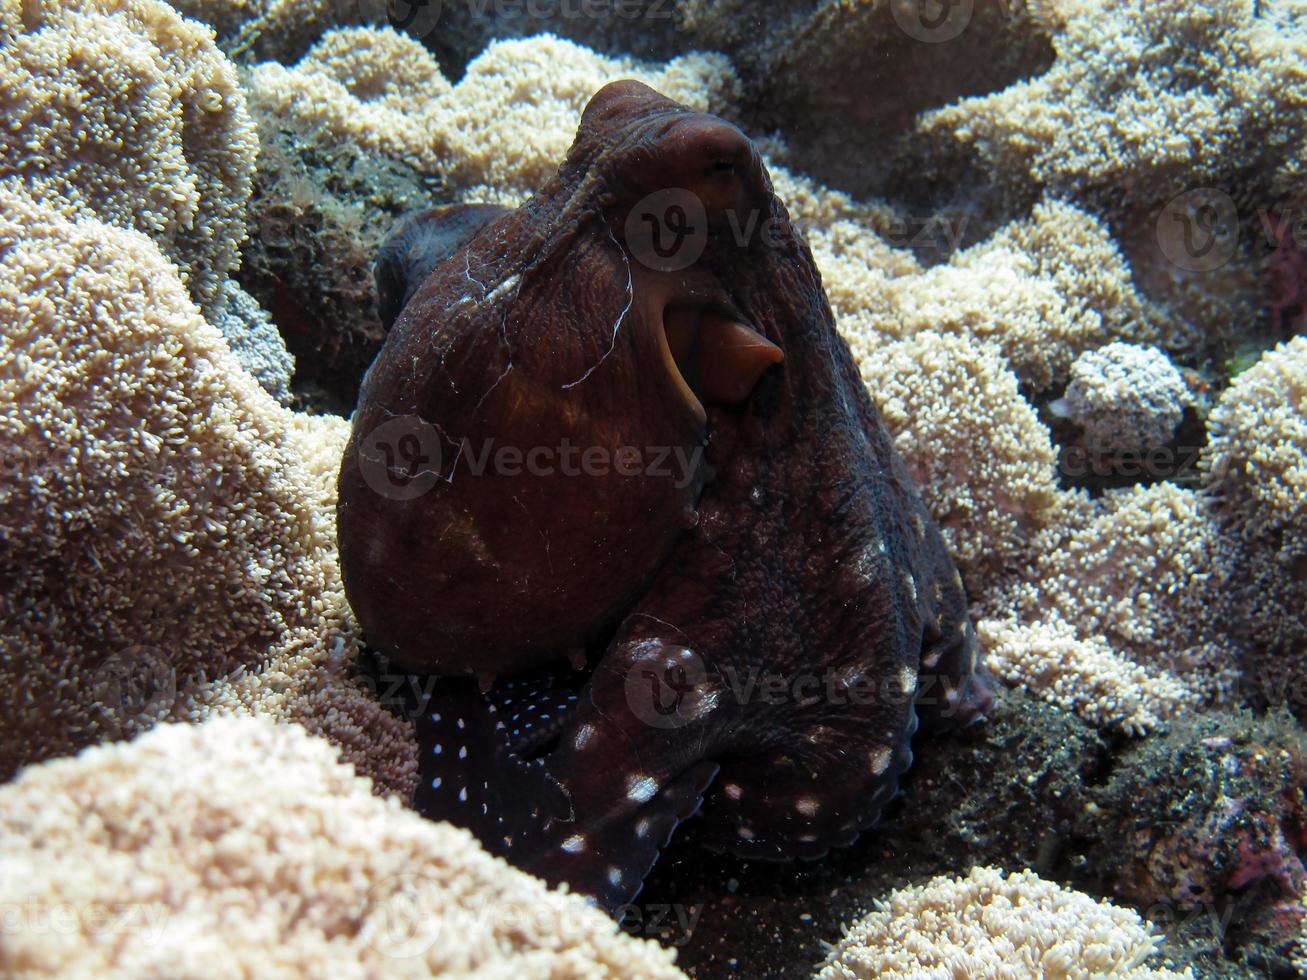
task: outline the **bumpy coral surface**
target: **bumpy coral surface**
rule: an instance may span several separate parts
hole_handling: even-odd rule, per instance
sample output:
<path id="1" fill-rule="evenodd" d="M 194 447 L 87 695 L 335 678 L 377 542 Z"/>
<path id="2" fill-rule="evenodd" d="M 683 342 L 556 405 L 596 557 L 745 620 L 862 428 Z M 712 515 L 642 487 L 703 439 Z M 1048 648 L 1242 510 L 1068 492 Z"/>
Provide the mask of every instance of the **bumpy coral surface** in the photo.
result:
<path id="1" fill-rule="evenodd" d="M 1248 534 L 1259 535 L 1281 532 L 1289 545 L 1307 546 L 1307 428 L 1307 338 L 1296 338 L 1267 353 L 1256 365 L 1236 377 L 1213 411 L 1209 423 L 1213 435 L 1206 454 L 1209 486 L 1222 498 L 1222 507 Z"/>
<path id="2" fill-rule="evenodd" d="M 1161 0 L 1141 6 L 1128 0 L 1049 0 L 1038 4 L 1057 56 L 1047 72 L 994 93 L 961 100 L 928 116 L 927 129 L 976 148 L 995 173 L 1104 199 L 1126 186 L 1137 200 L 1158 203 L 1187 187 L 1225 184 L 1247 159 L 1246 147 L 1256 146 L 1268 155 L 1258 166 L 1279 187 L 1289 188 L 1302 167 L 1304 134 L 1296 117 L 1307 97 L 1307 85 L 1300 68 L 1307 44 L 1300 29 L 1306 13 L 1298 3 L 1259 4 L 1254 0 L 1224 0 L 1214 3 Z"/>
<path id="3" fill-rule="evenodd" d="M 1028 219 L 1014 221 L 987 240 L 952 255 L 948 262 L 904 276 L 878 260 L 876 242 L 854 240 L 838 243 L 817 232 L 812 245 L 819 261 L 832 257 L 830 295 L 855 354 L 870 354 L 878 338 L 908 336 L 927 329 L 997 344 L 1023 383 L 1045 390 L 1063 381 L 1076 354 L 1122 336 L 1155 335 L 1168 325 L 1134 290 L 1128 266 L 1103 224 L 1072 205 L 1050 200 L 1036 207 Z M 945 223 L 943 232 L 957 235 L 961 229 Z"/>
<path id="4" fill-rule="evenodd" d="M 253 376 L 263 389 L 284 405 L 291 401 L 291 379 L 294 369 L 294 361 L 270 316 L 252 297 L 230 279 L 223 287 L 223 308 L 212 320 L 222 333 L 233 353 L 244 369 Z"/>
<path id="5" fill-rule="evenodd" d="M 1240 570 L 1247 585 L 1241 616 L 1260 646 L 1272 654 L 1257 661 L 1250 679 L 1274 701 L 1286 678 L 1283 655 L 1291 655 L 1293 665 L 1307 664 L 1307 628 L 1301 611 L 1307 603 L 1307 338 L 1298 337 L 1265 354 L 1258 363 L 1235 378 L 1213 410 L 1209 423 L 1212 435 L 1203 461 L 1208 485 L 1217 498 L 1219 511 L 1244 542 Z"/>
<path id="6" fill-rule="evenodd" d="M 1033 535 L 1055 517 L 1060 497 L 1056 482 L 1056 453 L 1032 406 L 1020 394 L 1017 378 L 995 347 L 957 336 L 925 331 L 904 340 L 891 342 L 862 357 L 861 372 L 917 482 L 937 519 L 967 579 L 977 584 L 999 574 L 1024 554 Z M 967 392 L 967 398 L 943 399 L 944 392 Z M 984 527 L 983 535 L 971 531 Z"/>
<path id="7" fill-rule="evenodd" d="M 250 75 L 251 97 L 267 110 L 295 119 L 310 118 L 328 139 L 347 139 L 410 163 L 421 172 L 443 176 L 471 198 L 513 204 L 545 181 L 569 148 L 579 112 L 590 96 L 608 80 L 635 77 L 673 98 L 702 109 L 717 110 L 734 95 L 734 78 L 723 56 L 688 55 L 650 72 L 629 59 L 610 59 L 552 36 L 493 43 L 473 62 L 456 86 L 445 79 L 436 63 L 419 43 L 388 28 L 346 28 L 327 33 L 293 69 L 271 62 L 258 65 Z"/>
<path id="8" fill-rule="evenodd" d="M 157 976 L 508 977 L 683 978 L 670 953 L 622 934 L 602 913 L 489 857 L 465 831 L 433 823 L 371 794 L 369 782 L 338 761 L 331 746 L 290 725 L 233 717 L 198 725 L 164 725 L 128 744 L 90 748 L 77 757 L 34 767 L 0 790 L 0 896 L 7 910 L 0 971 L 8 975 L 128 977 Z"/>
<path id="9" fill-rule="evenodd" d="M 1219 527 L 1207 501 L 1194 492 L 1165 483 L 1111 492 L 1096 502 L 1070 495 L 1061 519 L 1032 540 L 1030 564 L 1012 583 L 995 589 L 977 629 L 992 648 L 996 673 L 1014 683 L 1022 683 L 1097 722 L 1140 732 L 1178 712 L 1230 700 L 1236 695 L 1241 642 L 1231 631 L 1233 608 L 1230 602 L 1237 546 Z"/>
<path id="10" fill-rule="evenodd" d="M 850 928 L 817 975 L 817 980 L 916 980 L 923 977 L 1020 980 L 1059 976 L 1068 980 L 1101 977 L 1129 980 L 1179 980 L 1192 974 L 1148 967 L 1145 962 L 1155 953 L 1157 941 L 1134 912 L 1061 887 L 1027 870 L 1006 875 L 998 869 L 978 867 L 962 878 L 938 877 L 924 884 L 896 890 L 874 911 Z"/>
<path id="11" fill-rule="evenodd" d="M 1152 347 L 1116 342 L 1080 355 L 1072 365 L 1068 387 L 1062 399 L 1055 403 L 1056 411 L 1081 427 L 1091 446 L 1111 451 L 1148 450 L 1163 446 L 1170 441 L 1192 397 L 1180 373 L 1162 351 Z"/>
<path id="12" fill-rule="evenodd" d="M 176 712 L 193 713 L 235 697 L 214 689 L 239 680 L 205 681 L 290 656 L 319 662 L 350 627 L 334 550 L 334 474 L 346 429 L 339 420 L 310 420 L 281 409 L 236 362 L 218 332 L 201 318 L 172 267 L 148 238 L 81 215 L 58 197 L 38 204 L 11 183 L 0 189 L 0 311 L 4 398 L 0 402 L 5 478 L 0 485 L 0 520 L 5 540 L 0 630 L 6 652 L 2 769 L 65 753 L 100 737 L 121 737 Z M 286 694 L 267 674 L 244 704 L 269 703 Z M 314 681 L 348 700 L 356 696 L 341 672 Z M 352 714 L 374 712 L 383 743 L 395 728 L 381 708 L 359 705 Z M 343 715 L 322 715 L 320 725 L 341 724 Z"/>
<path id="13" fill-rule="evenodd" d="M 156 0 L 62 0 L 58 3 L 6 0 L 0 7 L 0 108 L 7 122 L 0 134 L 0 176 L 20 175 L 42 196 L 56 195 L 88 208 L 110 224 L 146 232 L 179 267 L 193 298 L 207 311 L 219 309 L 221 281 L 239 263 L 239 244 L 244 235 L 244 210 L 251 188 L 257 143 L 233 66 L 215 46 L 211 32 Z"/>

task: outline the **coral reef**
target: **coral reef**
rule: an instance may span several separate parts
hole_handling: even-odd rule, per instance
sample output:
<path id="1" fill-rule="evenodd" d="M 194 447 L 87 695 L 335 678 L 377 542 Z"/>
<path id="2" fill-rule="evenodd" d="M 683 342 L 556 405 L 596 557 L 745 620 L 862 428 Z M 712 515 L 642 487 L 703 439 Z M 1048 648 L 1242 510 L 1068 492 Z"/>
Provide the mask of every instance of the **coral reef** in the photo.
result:
<path id="1" fill-rule="evenodd" d="M 579 113 L 590 96 L 607 81 L 628 76 L 646 82 L 670 97 L 711 112 L 729 106 L 738 86 L 724 56 L 710 54 L 681 56 L 655 72 L 646 70 L 630 59 L 610 59 L 552 36 L 493 43 L 469 65 L 465 76 L 454 86 L 441 74 L 435 61 L 417 42 L 388 28 L 350 28 L 327 33 L 293 69 L 270 61 L 253 67 L 248 82 L 251 101 L 291 122 L 310 122 L 324 140 L 346 140 L 410 164 L 423 174 L 440 176 L 460 191 L 460 198 L 515 204 L 546 180 L 570 146 Z"/>
<path id="2" fill-rule="evenodd" d="M 1091 447 L 1112 452 L 1124 452 L 1156 449 L 1170 442 L 1192 398 L 1184 379 L 1165 354 L 1155 348 L 1119 342 L 1079 355 L 1071 367 L 1070 381 L 1062 398 L 1050 404 L 1049 409 L 1079 426 Z"/>
<path id="3" fill-rule="evenodd" d="M 882 193 L 918 178 L 904 162 L 902 144 L 922 111 L 981 93 L 991 92 L 1047 68 L 1053 54 L 1041 26 L 1029 16 L 1028 5 L 980 2 L 935 9 L 912 3 L 865 0 L 686 0 L 680 5 L 685 33 L 697 46 L 730 51 L 749 92 L 743 116 L 750 129 L 779 131 L 792 151 L 794 164 L 824 181 L 861 195 Z M 832 77 L 857 79 L 855 84 L 831 85 Z"/>
<path id="4" fill-rule="evenodd" d="M 1172 723 L 1170 734 L 1136 740 L 1102 732 L 1073 714 L 1011 688 L 989 709 L 987 722 L 950 739 L 920 741 L 899 803 L 876 833 L 820 862 L 791 865 L 734 861 L 692 850 L 674 851 L 660 864 L 639 902 L 646 908 L 679 901 L 693 912 L 692 925 L 672 923 L 665 940 L 679 946 L 678 964 L 697 977 L 740 976 L 807 980 L 811 966 L 820 963 L 850 924 L 904 883 L 957 875 L 976 865 L 1032 869 L 1044 879 L 1125 905 L 1143 902 L 1136 910 L 1164 934 L 1167 960 L 1205 980 L 1258 980 L 1288 967 L 1283 934 L 1293 915 L 1268 858 L 1289 853 L 1296 840 L 1290 820 L 1283 823 L 1285 849 L 1273 835 L 1243 863 L 1230 846 L 1228 869 L 1266 869 L 1263 879 L 1243 889 L 1217 888 L 1215 903 L 1179 906 L 1164 885 L 1128 891 L 1119 871 L 1138 853 L 1125 840 L 1153 838 L 1176 853 L 1223 849 L 1224 845 L 1201 834 L 1179 833 L 1188 815 L 1200 816 L 1225 787 L 1245 801 L 1249 815 L 1292 816 L 1293 808 L 1273 796 L 1285 787 L 1296 793 L 1292 766 L 1283 765 L 1278 748 L 1292 746 L 1282 714 L 1262 723 L 1243 713 L 1220 713 Z M 1200 770 L 1168 781 L 1159 774 L 1176 772 L 1159 754 L 1206 742 L 1227 742 L 1231 748 L 1188 752 Z M 1240 774 L 1208 769 L 1247 761 Z"/>
<path id="5" fill-rule="evenodd" d="M 1079 819 L 1076 833 L 1096 843 L 1087 854 L 1096 873 L 1122 899 L 1173 917 L 1199 912 L 1219 927 L 1215 945 L 1229 945 L 1237 937 L 1254 936 L 1281 952 L 1296 942 L 1307 913 L 1303 831 L 1307 826 L 1307 740 L 1291 714 L 1278 710 L 1261 719 L 1242 712 L 1227 719 L 1201 718 L 1179 722 L 1168 732 L 1130 747 Z"/>
<path id="6" fill-rule="evenodd" d="M 1222 508 L 1245 534 L 1255 538 L 1281 534 L 1284 547 L 1302 550 L 1307 541 L 1307 338 L 1296 338 L 1265 354 L 1255 365 L 1235 378 L 1213 410 L 1208 424 L 1212 434 L 1204 459 L 1208 486 L 1219 496 Z"/>
<path id="7" fill-rule="evenodd" d="M 0 292 L 5 397 L 0 405 L 8 469 L 0 494 L 0 522 L 5 527 L 3 631 L 11 656 L 4 665 L 12 700 L 5 718 L 6 772 L 18 761 L 65 753 L 116 721 L 109 704 L 95 709 L 97 689 L 122 658 L 162 657 L 171 686 L 256 663 L 265 653 L 302 635 L 344 628 L 347 614 L 335 564 L 331 500 L 304 466 L 302 442 L 337 439 L 340 430 L 328 423 L 301 431 L 237 363 L 216 329 L 201 319 L 170 264 L 148 238 L 84 216 L 58 197 L 37 203 L 11 181 L 0 190 L 3 288 Z"/>
<path id="8" fill-rule="evenodd" d="M 1304 12 L 1299 4 L 1261 4 L 1248 0 L 1196 5 L 1179 0 L 1139 5 L 1126 1 L 1057 0 L 1043 4 L 1056 56 L 1046 73 L 930 112 L 919 121 L 919 131 L 943 159 L 962 150 L 975 154 L 977 167 L 1002 183 L 1012 197 L 1022 201 L 1038 190 L 1051 191 L 1108 215 L 1143 290 L 1204 330 L 1195 351 L 1218 349 L 1258 322 L 1261 293 L 1255 249 L 1258 221 L 1252 212 L 1275 205 L 1297 210 L 1304 202 L 1302 172 L 1306 135 L 1299 124 L 1307 93 L 1300 68 L 1307 46 Z M 1201 228 L 1211 232 L 1213 248 L 1203 239 L 1196 248 L 1185 238 Z M 1203 211 L 1216 211 L 1216 223 L 1205 222 Z"/>
<path id="9" fill-rule="evenodd" d="M 1246 669 L 1249 686 L 1271 701 L 1282 701 L 1288 692 L 1298 710 L 1305 704 L 1303 694 L 1284 691 L 1285 681 L 1294 681 L 1307 662 L 1307 626 L 1301 613 L 1307 602 L 1307 338 L 1299 337 L 1268 351 L 1255 365 L 1237 376 L 1219 399 L 1209 418 L 1210 440 L 1202 461 L 1207 485 L 1217 499 L 1217 510 L 1243 543 L 1236 568 L 1243 584 L 1241 617 L 1258 648 L 1267 652 Z"/>
<path id="10" fill-rule="evenodd" d="M 1046 72 L 991 94 L 964 99 L 930 113 L 922 122 L 922 131 L 975 149 L 990 172 L 1010 181 L 1029 181 L 1081 199 L 1118 203 L 1124 191 L 1133 207 L 1157 207 L 1182 190 L 1198 187 L 1229 187 L 1259 177 L 1266 181 L 1263 192 L 1301 194 L 1305 139 L 1297 116 L 1307 97 L 1300 66 L 1305 53 L 1301 4 L 1276 4 L 1263 14 L 1254 0 L 1229 0 L 1208 4 L 1163 0 L 1141 7 L 1130 0 L 1052 0 L 1040 3 L 1056 57 Z"/>
<path id="11" fill-rule="evenodd" d="M 269 110 L 256 98 L 251 100 L 250 111 L 257 124 L 261 148 L 251 204 L 251 234 L 243 249 L 239 281 L 270 311 L 297 363 L 292 387 L 300 404 L 347 416 L 356 401 L 358 382 L 384 340 L 370 267 L 379 246 L 401 216 L 426 208 L 443 186 L 439 178 L 423 177 L 412 166 L 351 142 L 322 139 L 312 121 L 284 118 Z"/>
<path id="12" fill-rule="evenodd" d="M 1230 702 L 1236 694 L 1243 643 L 1231 630 L 1237 622 L 1233 580 L 1238 545 L 1221 530 L 1205 498 L 1164 482 L 1150 487 L 1111 491 L 1096 501 L 1070 494 L 1058 520 L 1032 539 L 1027 569 L 986 597 L 977 630 L 990 647 L 995 673 L 1011 682 L 1024 684 L 1100 723 L 1143 732 L 1160 720 L 1201 705 Z"/>
<path id="13" fill-rule="evenodd" d="M 36 197 L 56 196 L 89 209 L 109 223 L 147 233 L 177 266 L 195 301 L 209 314 L 221 309 L 223 280 L 237 264 L 258 144 L 233 67 L 215 46 L 209 32 L 156 0 L 69 0 L 59 3 L 6 0 L 0 7 L 0 71 L 5 79 L 0 98 L 6 124 L 0 138 L 0 176 L 21 176 Z"/>
<path id="14" fill-rule="evenodd" d="M 745 122 L 824 277 L 839 328 L 964 573 L 990 663 L 1010 686 L 984 729 L 922 751 L 905 793 L 931 821 L 901 820 L 821 865 L 746 870 L 696 851 L 680 856 L 652 883 L 681 902 L 688 881 L 720 889 L 694 938 L 707 969 L 790 978 L 839 924 L 895 884 L 978 864 L 1030 865 L 1044 875 L 1142 903 L 1163 917 L 1193 888 L 1219 904 L 1243 887 L 1256 912 L 1202 947 L 1209 977 L 1264 975 L 1258 936 L 1286 933 L 1307 903 L 1295 888 L 1300 783 L 1284 739 L 1226 710 L 1233 703 L 1307 703 L 1307 344 L 1300 337 L 1256 357 L 1301 325 L 1300 246 L 1280 224 L 1301 213 L 1306 132 L 1303 56 L 1307 10 L 1301 2 L 975 4 L 976 20 L 956 40 L 909 44 L 894 13 L 911 5 L 701 0 L 677 4 L 678 37 L 658 24 L 604 42 L 646 57 L 671 58 L 693 44 L 730 52 L 684 55 L 666 64 L 608 58 L 554 37 L 504 41 L 545 21 L 476 18 L 475 0 L 455 0 L 420 43 L 381 26 L 386 6 L 369 0 L 178 0 L 245 66 L 239 76 L 205 31 L 155 0 L 0 2 L 0 774 L 162 722 L 255 713 L 324 735 L 359 772 L 372 777 L 372 792 L 411 798 L 416 754 L 397 677 L 362 675 L 334 552 L 334 479 L 346 427 L 288 411 L 261 390 L 228 349 L 267 323 L 235 293 L 234 276 L 276 323 L 299 358 L 295 402 L 344 412 L 382 335 L 367 265 L 399 214 L 440 202 L 521 202 L 571 140 L 581 105 L 605 80 L 631 74 L 674 97 Z M 240 860 L 248 841 L 275 838 L 292 850 L 330 829 L 334 805 L 356 814 L 339 856 L 279 864 L 285 878 L 236 862 L 256 885 L 223 889 L 250 936 L 273 936 L 296 890 L 283 884 L 319 859 L 343 878 L 383 858 L 357 845 L 383 824 L 404 868 L 473 851 L 466 837 L 408 820 L 327 763 L 327 748 L 259 723 L 164 729 L 143 741 L 32 768 L 0 812 L 48 818 L 49 843 L 4 849 L 4 887 L 121 904 L 133 881 L 149 899 L 176 863 L 193 883 L 203 857 L 157 840 L 115 849 L 93 836 L 92 816 L 109 801 L 126 820 L 173 780 L 197 808 L 211 796 L 234 821 L 264 792 L 303 787 L 224 839 Z M 1215 404 L 1205 431 L 1179 429 L 1182 452 L 1207 444 L 1200 469 L 1143 461 L 1132 485 L 1092 498 L 1074 474 L 1047 402 L 1072 382 L 1078 358 L 1118 341 L 1158 347 L 1188 378 L 1206 377 Z M 241 953 L 210 942 L 219 932 L 197 886 L 174 909 L 185 938 L 153 951 L 161 973 L 208 955 L 238 965 Z M 108 938 L 96 930 L 3 947 L 32 971 L 112 963 Z M 412 896 L 390 892 L 326 941 L 317 919 L 286 944 L 298 964 L 339 942 L 372 964 L 357 938 Z M 1193 261 L 1183 236 L 1211 211 L 1218 261 Z M 1228 380 L 1217 368 L 1233 347 L 1254 363 Z M 284 397 L 279 352 L 262 378 Z M 575 35 L 604 33 L 599 21 L 558 27 Z M 820 181 L 895 199 L 859 200 Z M 161 833 L 185 815 L 150 813 Z"/>
<path id="15" fill-rule="evenodd" d="M 870 229 L 884 218 L 841 214 L 839 201 L 800 196 L 798 210 L 816 215 L 810 236 L 846 337 L 904 458 L 965 572 L 969 592 L 983 611 L 976 628 L 993 651 L 995 672 L 1103 724 L 1140 732 L 1190 707 L 1232 700 L 1241 659 L 1251 646 L 1238 630 L 1244 611 L 1232 596 L 1241 547 L 1202 494 L 1172 485 L 1125 489 L 1096 501 L 1062 488 L 1065 480 L 1096 461 L 1057 453 L 1031 391 L 1054 390 L 1069 379 L 1076 356 L 1118 337 L 1154 340 L 1183 330 L 1133 290 L 1129 270 L 1104 227 L 1067 204 L 1046 201 L 1025 218 L 929 270 L 917 269 Z M 1267 575 L 1266 594 L 1284 597 L 1288 584 Z M 1151 476 L 1152 458 L 1134 460 L 1136 479 Z"/>
<path id="16" fill-rule="evenodd" d="M 1145 966 L 1156 951 L 1157 939 L 1132 910 L 1117 908 L 1043 879 L 1029 870 L 1005 874 L 996 868 L 978 867 L 962 878 L 938 877 L 924 884 L 894 890 L 876 910 L 851 927 L 817 974 L 815 980 L 853 980 L 879 978 L 902 980 L 924 976 L 1012 978 L 1053 976 L 1071 978 L 1109 977 L 1136 980 L 1177 980 L 1194 975 Z"/>
<path id="17" fill-rule="evenodd" d="M 339 420 L 301 418 L 280 408 L 242 369 L 215 328 L 202 319 L 171 266 L 149 238 L 87 217 L 58 197 L 37 204 L 11 181 L 0 189 L 1 295 L 0 361 L 5 379 L 0 421 L 6 451 L 0 510 L 5 541 L 0 629 L 6 651 L 2 770 L 68 752 L 102 737 L 125 737 L 165 717 L 202 715 L 229 702 L 304 717 L 356 747 L 355 760 L 393 789 L 411 789 L 412 747 L 401 724 L 349 679 L 346 664 L 330 665 L 329 652 L 352 629 L 335 555 L 334 478 L 347 427 Z M 277 673 L 293 663 L 296 680 L 278 684 Z"/>
<path id="18" fill-rule="evenodd" d="M 885 243 L 844 235 L 834 241 L 819 228 L 813 235 L 813 250 L 831 282 L 828 288 L 842 330 L 856 354 L 866 359 L 885 338 L 907 337 L 926 329 L 996 344 L 1023 384 L 1040 392 L 1064 384 L 1075 355 L 1119 338 L 1138 342 L 1181 334 L 1188 328 L 1139 296 L 1131 279 L 1131 270 L 1104 224 L 1089 214 L 1065 202 L 1047 199 L 1036 206 L 1028 217 L 1008 223 L 990 238 L 951 255 L 946 263 L 903 273 L 879 259 Z"/>
<path id="19" fill-rule="evenodd" d="M 1056 482 L 1056 453 L 1032 406 L 1020 394 L 1017 378 L 995 347 L 960 336 L 926 331 L 882 345 L 861 357 L 861 370 L 915 482 L 920 488 L 968 582 L 975 584 L 992 580 L 1023 557 L 1034 535 L 1056 516 L 1061 495 Z M 966 400 L 940 398 L 944 392 L 967 392 Z"/>
<path id="20" fill-rule="evenodd" d="M 672 953 L 620 933 L 613 922 L 575 896 L 560 894 L 484 853 L 465 831 L 427 821 L 371 794 L 369 783 L 337 760 L 333 748 L 292 725 L 232 717 L 193 725 L 162 725 L 129 744 L 89 748 L 77 756 L 29 769 L 0 790 L 0 900 L 7 910 L 0 971 L 8 975 L 136 977 L 155 976 L 511 977 L 677 978 Z"/>

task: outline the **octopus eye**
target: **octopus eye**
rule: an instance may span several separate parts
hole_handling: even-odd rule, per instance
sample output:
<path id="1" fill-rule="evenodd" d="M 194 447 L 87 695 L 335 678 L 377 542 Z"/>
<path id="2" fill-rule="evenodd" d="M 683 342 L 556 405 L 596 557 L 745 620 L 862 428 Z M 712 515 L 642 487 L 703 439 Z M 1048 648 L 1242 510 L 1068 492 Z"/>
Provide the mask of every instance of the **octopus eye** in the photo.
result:
<path id="1" fill-rule="evenodd" d="M 709 218 L 718 219 L 731 209 L 742 211 L 763 205 L 760 195 L 765 193 L 760 164 L 749 140 L 735 127 L 720 120 L 696 114 L 677 120 L 652 142 L 642 145 L 630 157 L 622 175 L 631 192 L 638 196 L 673 188 L 687 191 L 699 197 Z"/>

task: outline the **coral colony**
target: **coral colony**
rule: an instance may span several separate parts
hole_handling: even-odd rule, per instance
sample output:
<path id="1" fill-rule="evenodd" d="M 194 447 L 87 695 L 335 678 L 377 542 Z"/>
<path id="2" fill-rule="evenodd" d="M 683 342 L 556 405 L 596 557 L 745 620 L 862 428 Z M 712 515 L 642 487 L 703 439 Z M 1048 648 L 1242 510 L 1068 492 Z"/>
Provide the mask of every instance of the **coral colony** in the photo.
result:
<path id="1" fill-rule="evenodd" d="M 1307 193 L 1307 2 L 1069 0 L 950 6 L 942 22 L 914 3 L 638 0 L 630 17 L 445 1 L 387 23 L 387 4 L 304 0 L 0 0 L 0 731 L 0 974 L 29 976 L 295 976 L 890 977 L 1257 977 L 1307 974 L 1307 741 L 1307 337 L 1301 336 Z"/>

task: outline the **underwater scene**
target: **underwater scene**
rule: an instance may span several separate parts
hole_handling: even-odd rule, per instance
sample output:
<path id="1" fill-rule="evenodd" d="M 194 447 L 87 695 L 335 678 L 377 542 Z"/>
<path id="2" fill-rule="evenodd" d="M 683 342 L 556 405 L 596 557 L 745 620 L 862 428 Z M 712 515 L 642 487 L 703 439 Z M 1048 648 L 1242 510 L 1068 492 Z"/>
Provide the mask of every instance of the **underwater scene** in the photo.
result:
<path id="1" fill-rule="evenodd" d="M 1307 977 L 1307 0 L 0 0 L 0 978 L 755 978 L 759 980 Z"/>

